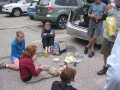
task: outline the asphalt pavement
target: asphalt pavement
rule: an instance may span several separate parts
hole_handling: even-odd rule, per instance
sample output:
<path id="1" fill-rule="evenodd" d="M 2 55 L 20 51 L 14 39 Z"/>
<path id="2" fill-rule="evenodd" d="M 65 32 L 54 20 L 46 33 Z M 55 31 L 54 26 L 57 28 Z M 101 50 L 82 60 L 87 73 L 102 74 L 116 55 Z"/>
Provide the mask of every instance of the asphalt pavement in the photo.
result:
<path id="1" fill-rule="evenodd" d="M 72 52 L 76 51 L 84 55 L 84 57 L 85 58 L 76 58 L 81 60 L 84 61 L 78 64 L 77 63 L 77 67 L 73 67 L 72 63 L 68 66 L 76 69 L 77 73 L 75 78 L 75 82 L 72 83 L 74 87 L 75 87 L 79 90 L 103 90 L 106 80 L 106 75 L 99 76 L 96 74 L 98 70 L 99 70 L 102 68 L 103 64 L 103 57 L 100 53 L 100 50 L 101 46 L 97 45 L 95 45 L 95 56 L 92 58 L 88 58 L 88 55 L 85 55 L 83 53 L 85 45 L 87 45 L 88 41 L 80 40 L 82 39 L 77 39 L 67 34 L 65 29 L 63 30 L 56 29 L 58 28 L 54 26 L 51 27 L 55 30 L 56 36 L 55 40 L 58 41 L 66 41 L 67 45 L 67 51 L 63 53 L 59 56 L 54 56 L 50 54 L 49 57 L 50 58 L 45 58 L 42 54 L 43 50 L 41 40 L 41 30 L 43 29 L 43 25 L 41 22 L 32 20 L 27 16 L 15 17 L 11 17 L 8 15 L 4 14 L 0 14 L 0 58 L 0 62 L 11 63 L 10 57 L 11 47 L 11 43 L 14 38 L 15 38 L 16 32 L 17 31 L 23 31 L 25 35 L 26 46 L 31 44 L 35 44 L 38 48 L 37 49 L 37 59 L 35 63 L 36 64 L 40 63 L 42 64 L 46 64 L 58 68 L 60 67 L 60 63 L 64 60 L 68 52 Z M 0 72 L 0 90 L 51 90 L 51 86 L 53 81 L 58 80 L 60 80 L 59 76 L 47 79 L 45 79 L 35 83 L 25 83 L 21 80 L 19 75 L 19 71 L 15 71 L 10 69 L 1 69 Z M 55 58 L 59 58 L 61 62 L 55 63 L 52 60 Z"/>

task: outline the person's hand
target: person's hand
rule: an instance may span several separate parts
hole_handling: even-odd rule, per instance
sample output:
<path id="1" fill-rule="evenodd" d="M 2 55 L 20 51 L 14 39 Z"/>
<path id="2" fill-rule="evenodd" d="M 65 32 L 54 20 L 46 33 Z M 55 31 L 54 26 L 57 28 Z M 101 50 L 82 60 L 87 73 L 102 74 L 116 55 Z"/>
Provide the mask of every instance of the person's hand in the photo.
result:
<path id="1" fill-rule="evenodd" d="M 35 54 L 32 58 L 33 62 L 35 60 L 37 56 Z"/>
<path id="2" fill-rule="evenodd" d="M 54 33 L 49 33 L 52 34 Z"/>
<path id="3" fill-rule="evenodd" d="M 106 8 L 106 10 L 108 10 L 112 8 L 113 6 L 110 4 L 108 4 Z"/>
<path id="4" fill-rule="evenodd" d="M 97 23 L 98 21 L 98 20 L 102 19 L 98 16 L 95 16 L 95 19 Z"/>
<path id="5" fill-rule="evenodd" d="M 92 14 L 90 14 L 90 18 L 94 18 L 93 19 L 96 17 Z"/>
<path id="6" fill-rule="evenodd" d="M 46 66 L 42 65 L 40 66 L 38 67 L 42 69 Z"/>
<path id="7" fill-rule="evenodd" d="M 46 35 L 47 35 L 47 33 L 43 34 Z"/>
<path id="8" fill-rule="evenodd" d="M 113 36 L 116 37 L 117 37 L 118 32 L 115 31 Z"/>

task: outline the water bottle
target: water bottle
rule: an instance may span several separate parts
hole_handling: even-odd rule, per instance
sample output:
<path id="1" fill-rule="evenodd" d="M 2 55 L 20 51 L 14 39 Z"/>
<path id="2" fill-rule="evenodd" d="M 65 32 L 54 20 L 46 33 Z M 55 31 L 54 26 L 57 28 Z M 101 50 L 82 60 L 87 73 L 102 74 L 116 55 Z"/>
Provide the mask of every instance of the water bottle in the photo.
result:
<path id="1" fill-rule="evenodd" d="M 77 64 L 77 63 L 75 60 L 74 65 L 75 68 Z"/>
<path id="2" fill-rule="evenodd" d="M 85 57 L 81 54 L 80 53 L 80 58 L 84 58 Z"/>

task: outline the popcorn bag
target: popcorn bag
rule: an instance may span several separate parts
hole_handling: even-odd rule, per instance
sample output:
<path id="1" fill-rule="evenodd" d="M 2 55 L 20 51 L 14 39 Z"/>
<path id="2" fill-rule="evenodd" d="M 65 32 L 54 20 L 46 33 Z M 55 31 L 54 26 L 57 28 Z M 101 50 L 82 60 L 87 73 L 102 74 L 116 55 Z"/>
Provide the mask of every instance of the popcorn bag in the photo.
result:
<path id="1" fill-rule="evenodd" d="M 110 16 L 106 18 L 106 26 L 108 33 L 109 37 L 110 36 L 114 35 L 117 28 L 116 27 L 116 21 L 114 17 L 112 16 Z"/>
<path id="2" fill-rule="evenodd" d="M 55 55 L 60 55 L 61 53 L 66 51 L 67 47 L 67 45 L 65 41 L 54 41 L 54 45 L 52 50 L 52 54 Z"/>

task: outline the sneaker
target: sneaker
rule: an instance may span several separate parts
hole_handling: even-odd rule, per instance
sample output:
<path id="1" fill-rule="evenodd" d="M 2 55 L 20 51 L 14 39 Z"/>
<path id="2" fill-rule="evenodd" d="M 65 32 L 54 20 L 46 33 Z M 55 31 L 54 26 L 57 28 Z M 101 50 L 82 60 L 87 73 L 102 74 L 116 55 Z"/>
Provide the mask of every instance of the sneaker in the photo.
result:
<path id="1" fill-rule="evenodd" d="M 90 58 L 94 56 L 95 55 L 94 51 L 90 51 L 92 52 L 87 56 Z"/>
<path id="2" fill-rule="evenodd" d="M 106 73 L 108 69 L 108 67 L 103 66 L 103 69 L 97 72 L 97 75 L 101 75 L 106 74 Z"/>
<path id="3" fill-rule="evenodd" d="M 1 69 L 6 67 L 6 65 L 3 61 L 0 65 L 0 69 Z"/>
<path id="4" fill-rule="evenodd" d="M 84 50 L 84 54 L 88 54 L 88 47 L 86 46 Z"/>

